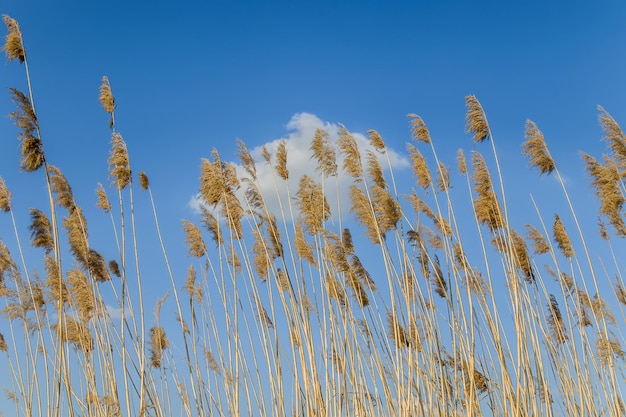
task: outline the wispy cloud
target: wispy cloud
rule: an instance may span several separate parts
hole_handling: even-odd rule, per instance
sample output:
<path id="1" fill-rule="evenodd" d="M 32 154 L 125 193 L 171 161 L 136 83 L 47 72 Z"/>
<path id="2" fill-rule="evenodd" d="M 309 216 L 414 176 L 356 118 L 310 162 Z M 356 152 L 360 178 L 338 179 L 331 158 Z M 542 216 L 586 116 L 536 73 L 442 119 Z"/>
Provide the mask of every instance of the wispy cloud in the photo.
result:
<path id="1" fill-rule="evenodd" d="M 334 144 L 339 137 L 340 125 L 323 121 L 314 114 L 306 113 L 296 113 L 286 125 L 287 134 L 283 137 L 274 140 L 249 150 L 255 161 L 259 187 L 271 212 L 280 215 L 281 210 L 289 210 L 290 205 L 289 198 L 294 198 L 301 176 L 306 175 L 321 183 L 323 179 L 316 170 L 317 162 L 311 158 L 311 143 L 317 129 L 324 129 L 329 135 L 329 140 Z M 337 178 L 326 179 L 324 184 L 326 197 L 333 213 L 338 213 L 339 209 L 337 196 L 346 195 L 353 180 L 340 170 L 344 159 L 337 153 L 337 162 L 340 168 Z M 267 149 L 274 162 L 278 146 L 283 140 L 287 151 L 287 168 L 290 174 L 286 185 L 276 174 L 273 167 L 269 166 L 262 157 L 263 147 Z M 408 159 L 392 149 L 387 148 L 387 155 L 379 155 L 380 162 L 384 170 L 388 170 L 390 164 L 393 169 L 398 169 L 410 166 Z M 365 152 L 374 149 L 365 135 L 357 132 L 351 132 L 357 143 L 365 161 Z M 199 212 L 203 202 L 202 197 L 198 194 L 190 198 L 189 205 L 195 212 Z M 239 163 L 233 162 L 237 169 L 238 174 L 244 176 L 245 172 Z M 286 212 L 284 217 L 289 218 L 290 214 Z M 348 210 L 347 206 L 340 210 Z"/>

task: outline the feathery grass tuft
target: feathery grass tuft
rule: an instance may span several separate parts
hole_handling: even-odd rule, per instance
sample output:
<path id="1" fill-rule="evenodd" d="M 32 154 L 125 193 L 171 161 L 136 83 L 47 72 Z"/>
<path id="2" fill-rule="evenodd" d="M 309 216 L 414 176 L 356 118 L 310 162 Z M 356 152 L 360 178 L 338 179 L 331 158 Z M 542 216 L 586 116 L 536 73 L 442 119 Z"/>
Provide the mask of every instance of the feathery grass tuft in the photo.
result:
<path id="1" fill-rule="evenodd" d="M 18 59 L 20 63 L 24 63 L 26 56 L 23 44 L 22 34 L 18 23 L 16 20 L 7 15 L 3 15 L 3 20 L 7 28 L 8 33 L 5 37 L 5 42 L 2 49 L 6 54 L 9 61 L 16 59 Z"/>
<path id="2" fill-rule="evenodd" d="M 465 97 L 467 111 L 466 116 L 466 132 L 472 134 L 474 142 L 481 142 L 488 138 L 490 134 L 489 126 L 483 109 L 477 98 L 473 94 Z"/>

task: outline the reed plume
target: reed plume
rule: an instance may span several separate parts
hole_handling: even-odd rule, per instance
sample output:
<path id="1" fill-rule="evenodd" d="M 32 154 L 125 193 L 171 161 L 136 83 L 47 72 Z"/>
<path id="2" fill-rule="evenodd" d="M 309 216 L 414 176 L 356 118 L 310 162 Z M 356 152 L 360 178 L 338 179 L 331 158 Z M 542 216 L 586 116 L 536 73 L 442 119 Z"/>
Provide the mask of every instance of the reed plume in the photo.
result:
<path id="1" fill-rule="evenodd" d="M 112 207 L 109 200 L 105 190 L 104 190 L 103 186 L 99 182 L 98 187 L 96 190 L 97 200 L 96 206 L 102 210 L 106 213 L 110 212 Z"/>
<path id="2" fill-rule="evenodd" d="M 121 190 L 127 187 L 132 181 L 131 172 L 127 148 L 125 143 L 121 135 L 117 133 L 113 133 L 111 142 L 112 146 L 108 162 L 109 166 L 109 178 L 113 179 L 112 184 L 116 185 L 118 190 Z"/>
<path id="3" fill-rule="evenodd" d="M 317 159 L 317 169 L 323 176 L 336 176 L 338 168 L 336 158 L 335 148 L 331 143 L 329 139 L 329 135 L 327 131 L 317 128 L 310 148 L 312 152 L 312 158 Z"/>
<path id="4" fill-rule="evenodd" d="M 93 317 L 95 305 L 95 296 L 84 272 L 78 269 L 72 269 L 67 272 L 67 283 L 69 286 L 70 292 L 72 295 L 72 303 L 78 311 L 80 319 L 84 322 L 88 322 Z"/>
<path id="5" fill-rule="evenodd" d="M 412 137 L 415 141 L 421 142 L 429 144 L 431 143 L 430 133 L 425 123 L 421 117 L 417 114 L 412 113 L 407 115 L 410 119 L 410 125 Z"/>
<path id="6" fill-rule="evenodd" d="M 6 341 L 1 332 L 0 334 L 0 352 L 8 352 L 8 349 Z"/>
<path id="7" fill-rule="evenodd" d="M 418 185 L 420 185 L 423 189 L 427 189 L 431 185 L 432 181 L 430 171 L 427 165 L 426 160 L 419 150 L 411 144 L 407 144 L 407 148 L 409 152 L 409 156 L 412 162 L 413 175 L 417 180 Z"/>
<path id="8" fill-rule="evenodd" d="M 602 107 L 598 106 L 600 114 L 599 117 L 600 122 L 604 135 L 603 139 L 609 143 L 609 148 L 617 163 L 620 173 L 620 179 L 626 177 L 626 136 L 619 125 L 611 115 Z"/>
<path id="9" fill-rule="evenodd" d="M 45 253 L 48 254 L 53 251 L 54 245 L 51 224 L 46 214 L 39 210 L 32 208 L 30 209 L 31 221 L 29 228 L 31 232 L 31 240 L 32 246 L 44 249 Z"/>
<path id="10" fill-rule="evenodd" d="M 474 191 L 477 196 L 474 202 L 474 209 L 477 220 L 488 227 L 491 231 L 504 227 L 504 222 L 500 206 L 492 185 L 491 177 L 484 159 L 480 153 L 476 151 L 472 151 L 472 162 L 473 172 L 472 177 L 474 181 Z"/>
<path id="11" fill-rule="evenodd" d="M 303 220 L 304 225 L 306 225 L 309 234 L 313 235 L 321 232 L 324 228 L 324 222 L 330 218 L 330 207 L 324 195 L 322 186 L 314 181 L 310 176 L 303 175 L 300 180 L 298 190 L 296 196 L 296 202 Z"/>
<path id="12" fill-rule="evenodd" d="M 536 228 L 529 224 L 526 225 L 527 235 L 528 239 L 532 241 L 533 250 L 535 254 L 542 254 L 547 253 L 551 250 L 543 234 Z"/>
<path id="13" fill-rule="evenodd" d="M 559 216 L 555 213 L 555 221 L 553 225 L 553 229 L 554 239 L 562 253 L 566 258 L 571 258 L 575 254 L 572 246 L 571 241 Z"/>
<path id="14" fill-rule="evenodd" d="M 556 345 L 560 345 L 564 343 L 568 338 L 564 321 L 557 301 L 554 295 L 550 294 L 549 298 L 548 309 L 548 324 L 554 341 Z"/>
<path id="15" fill-rule="evenodd" d="M 257 180 L 256 166 L 253 158 L 249 152 L 245 143 L 241 139 L 237 139 L 237 155 L 244 169 L 248 174 L 252 180 Z"/>
<path id="16" fill-rule="evenodd" d="M 340 138 L 336 141 L 339 149 L 343 156 L 343 170 L 347 173 L 356 181 L 360 181 L 363 176 L 363 168 L 361 160 L 361 155 L 354 137 L 344 126 L 341 126 L 339 132 Z"/>
<path id="17" fill-rule="evenodd" d="M 18 22 L 14 19 L 7 15 L 3 15 L 3 20 L 7 28 L 7 34 L 5 37 L 5 42 L 2 49 L 6 54 L 9 61 L 16 59 L 18 59 L 20 63 L 24 63 L 26 56 L 21 31 Z"/>
<path id="18" fill-rule="evenodd" d="M 116 106 L 115 101 L 110 84 L 109 80 L 107 76 L 103 76 L 101 80 L 101 85 L 99 89 L 99 100 L 106 113 L 112 114 L 115 110 Z"/>
<path id="19" fill-rule="evenodd" d="M 169 347 L 169 341 L 167 337 L 166 333 L 163 327 L 159 326 L 154 326 L 150 328 L 149 334 L 150 338 L 149 340 L 150 352 L 150 365 L 155 368 L 161 368 L 162 364 L 163 351 Z"/>
<path id="20" fill-rule="evenodd" d="M 316 266 L 317 264 L 311 245 L 307 241 L 304 232 L 303 220 L 299 218 L 296 224 L 295 235 L 295 240 L 294 245 L 299 258 L 308 261 L 311 265 Z"/>
<path id="21" fill-rule="evenodd" d="M 65 176 L 57 167 L 48 164 L 47 169 L 51 184 L 51 188 L 56 197 L 56 202 L 57 206 L 63 207 L 70 211 L 72 210 L 75 204 L 72 190 Z"/>
<path id="22" fill-rule="evenodd" d="M 457 154 L 457 169 L 459 173 L 459 174 L 463 175 L 467 174 L 467 165 L 466 160 L 463 149 L 458 149 Z"/>
<path id="23" fill-rule="evenodd" d="M 410 345 L 409 339 L 396 314 L 391 311 L 389 311 L 387 315 L 388 335 L 389 338 L 394 341 L 394 343 L 397 348 L 402 348 Z"/>
<path id="24" fill-rule="evenodd" d="M 286 144 L 284 140 L 278 144 L 276 155 L 277 163 L 275 168 L 278 175 L 281 179 L 286 180 L 289 178 L 289 172 L 287 168 L 287 155 Z"/>
<path id="25" fill-rule="evenodd" d="M 474 95 L 470 95 L 465 97 L 467 111 L 466 116 L 466 132 L 472 134 L 474 142 L 481 142 L 488 138 L 490 134 L 489 126 L 487 122 L 486 116 L 480 103 Z"/>
<path id="26" fill-rule="evenodd" d="M 0 177 L 0 211 L 7 212 L 11 211 L 11 194 L 7 187 L 5 182 L 3 178 Z"/>
<path id="27" fill-rule="evenodd" d="M 138 175 L 140 185 L 141 189 L 145 191 L 146 189 L 147 191 L 150 186 L 149 183 L 149 179 L 147 175 L 144 171 L 140 171 Z"/>
<path id="28" fill-rule="evenodd" d="M 386 149 L 386 147 L 383 139 L 381 135 L 375 130 L 371 129 L 365 132 L 369 134 L 370 143 L 380 154 L 385 153 Z"/>
<path id="29" fill-rule="evenodd" d="M 43 165 L 45 160 L 42 142 L 38 135 L 39 127 L 36 115 L 33 107 L 28 97 L 18 90 L 14 88 L 10 88 L 10 92 L 18 110 L 8 115 L 21 130 L 18 137 L 21 141 L 21 154 L 22 158 L 20 164 L 22 169 L 27 172 L 32 172 L 37 170 Z"/>
<path id="30" fill-rule="evenodd" d="M 529 163 L 533 168 L 537 168 L 541 174 L 550 174 L 555 168 L 555 164 L 549 152 L 543 135 L 534 122 L 527 120 L 525 134 L 526 140 L 522 145 L 523 152 L 529 159 Z"/>
<path id="31" fill-rule="evenodd" d="M 199 258 L 203 256 L 208 253 L 206 246 L 202 238 L 201 232 L 199 228 L 192 223 L 187 220 L 182 220 L 184 232 L 185 230 L 186 237 L 185 241 L 188 246 L 188 251 L 189 255 L 195 257 Z"/>
<path id="32" fill-rule="evenodd" d="M 56 323 L 52 326 L 53 330 L 56 330 L 58 336 L 62 342 L 71 343 L 76 349 L 81 351 L 86 354 L 92 352 L 94 348 L 94 341 L 90 330 L 85 324 L 77 321 L 70 317 L 65 317 L 62 324 L 60 323 Z"/>

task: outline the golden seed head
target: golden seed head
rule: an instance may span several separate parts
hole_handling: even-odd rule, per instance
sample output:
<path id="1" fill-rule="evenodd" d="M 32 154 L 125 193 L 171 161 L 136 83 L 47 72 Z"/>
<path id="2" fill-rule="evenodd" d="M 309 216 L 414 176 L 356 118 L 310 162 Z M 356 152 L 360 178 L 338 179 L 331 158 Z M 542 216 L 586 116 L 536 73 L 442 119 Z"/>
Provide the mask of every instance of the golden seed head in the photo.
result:
<path id="1" fill-rule="evenodd" d="M 97 190 L 96 188 L 96 193 L 98 200 L 96 206 L 101 209 L 106 213 L 110 212 L 112 207 L 110 203 L 107 195 L 106 192 L 103 187 L 99 182 Z"/>
<path id="2" fill-rule="evenodd" d="M 29 228 L 31 232 L 31 241 L 33 247 L 43 248 L 46 254 L 49 254 L 53 249 L 54 244 L 53 241 L 51 224 L 46 214 L 39 210 L 32 208 L 30 209 L 31 221 Z"/>
<path id="3" fill-rule="evenodd" d="M 570 258 L 574 255 L 574 252 L 571 241 L 559 216 L 555 213 L 555 220 L 553 228 L 554 239 L 565 257 Z"/>
<path id="4" fill-rule="evenodd" d="M 287 156 L 286 143 L 284 140 L 279 143 L 276 154 L 277 164 L 275 168 L 277 173 L 282 180 L 287 180 L 289 176 L 289 172 L 287 168 Z"/>
<path id="5" fill-rule="evenodd" d="M 149 330 L 150 338 L 149 342 L 150 346 L 150 365 L 155 368 L 160 368 L 162 364 L 163 351 L 169 347 L 169 341 L 167 337 L 166 333 L 163 327 L 159 326 L 154 326 Z"/>
<path id="6" fill-rule="evenodd" d="M 9 212 L 11 209 L 11 194 L 6 185 L 4 179 L 0 177 L 0 211 Z"/>
<path id="7" fill-rule="evenodd" d="M 197 257 L 201 257 L 207 253 L 207 249 L 205 244 L 202 238 L 201 232 L 199 228 L 187 220 L 183 220 L 183 228 L 186 234 L 186 242 L 188 246 L 188 251 L 190 256 Z"/>
<path id="8" fill-rule="evenodd" d="M 108 77 L 104 76 L 102 78 L 102 83 L 99 90 L 99 100 L 105 111 L 110 114 L 114 113 L 115 107 L 115 101 L 110 84 Z"/>
<path id="9" fill-rule="evenodd" d="M 425 143 L 430 144 L 431 140 L 430 133 L 424 121 L 419 115 L 411 113 L 406 116 L 411 119 L 410 123 L 412 138 L 416 141 Z"/>
<path id="10" fill-rule="evenodd" d="M 555 164 L 549 152 L 543 135 L 534 122 L 527 120 L 525 133 L 526 141 L 522 144 L 523 154 L 529 157 L 529 163 L 533 168 L 537 168 L 540 172 L 540 174 L 550 174 L 555 168 Z"/>
<path id="11" fill-rule="evenodd" d="M 113 179 L 112 184 L 116 184 L 119 191 L 127 187 L 132 181 L 129 159 L 126 145 L 121 135 L 117 133 L 113 133 L 112 138 L 112 147 L 108 161 L 109 167 L 109 178 Z"/>
<path id="12" fill-rule="evenodd" d="M 142 171 L 138 174 L 140 186 L 142 190 L 147 190 L 149 187 L 149 179 L 147 175 L 144 171 Z"/>
<path id="13" fill-rule="evenodd" d="M 386 149 L 386 147 L 383 139 L 381 135 L 375 130 L 371 129 L 366 132 L 369 134 L 370 143 L 378 152 L 382 153 L 385 153 Z"/>
<path id="14" fill-rule="evenodd" d="M 25 50 L 23 44 L 22 34 L 18 22 L 14 19 L 7 15 L 3 15 L 3 19 L 8 31 L 7 35 L 5 37 L 5 43 L 1 49 L 6 53 L 8 61 L 11 61 L 17 58 L 22 64 L 26 58 Z"/>
<path id="15" fill-rule="evenodd" d="M 312 158 L 314 158 L 318 161 L 317 169 L 323 176 L 336 176 L 338 168 L 336 160 L 336 155 L 334 145 L 330 142 L 328 133 L 327 131 L 317 128 L 310 149 L 313 153 Z"/>
<path id="16" fill-rule="evenodd" d="M 490 133 L 489 127 L 487 121 L 486 116 L 480 103 L 475 96 L 471 95 L 465 97 L 467 110 L 466 117 L 466 132 L 473 134 L 474 142 L 481 142 L 489 137 Z"/>

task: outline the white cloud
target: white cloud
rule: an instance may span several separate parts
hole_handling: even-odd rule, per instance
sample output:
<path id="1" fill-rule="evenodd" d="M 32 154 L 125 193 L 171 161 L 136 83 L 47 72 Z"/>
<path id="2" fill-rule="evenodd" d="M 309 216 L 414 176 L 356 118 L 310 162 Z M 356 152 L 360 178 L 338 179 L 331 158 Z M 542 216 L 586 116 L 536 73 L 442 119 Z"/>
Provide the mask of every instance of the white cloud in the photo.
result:
<path id="1" fill-rule="evenodd" d="M 323 179 L 316 170 L 317 163 L 311 156 L 310 146 L 317 129 L 323 129 L 329 134 L 330 142 L 335 143 L 339 137 L 339 125 L 323 121 L 315 115 L 308 113 L 296 113 L 286 125 L 287 135 L 249 150 L 256 163 L 257 178 L 263 195 L 270 211 L 280 217 L 281 204 L 285 212 L 285 217 L 290 219 L 289 206 L 289 197 L 293 198 L 298 189 L 299 179 L 306 174 L 320 183 Z M 337 151 L 337 161 L 339 168 L 339 175 L 335 178 L 326 178 L 324 184 L 326 197 L 333 213 L 338 213 L 338 196 L 347 196 L 353 179 L 345 174 L 341 168 L 343 160 Z M 276 151 L 281 141 L 285 141 L 287 153 L 287 168 L 289 172 L 288 187 L 276 174 L 273 167 L 269 166 L 262 157 L 262 149 L 264 145 L 271 155 L 274 164 Z M 398 169 L 408 167 L 410 163 L 406 157 L 387 147 L 387 155 L 381 155 L 376 152 L 384 171 L 388 171 L 390 163 L 393 169 Z M 362 133 L 352 132 L 362 154 L 364 163 L 366 150 L 374 150 L 366 136 Z M 198 193 L 190 199 L 189 205 L 195 212 L 199 212 L 203 202 L 201 197 Z M 349 202 L 343 197 L 341 211 L 349 211 Z M 246 176 L 245 172 L 238 162 L 233 162 L 241 176 Z"/>
<path id="2" fill-rule="evenodd" d="M 118 307 L 107 304 L 106 307 L 107 312 L 111 319 L 116 320 L 120 320 L 122 317 L 122 311 L 120 307 Z"/>

